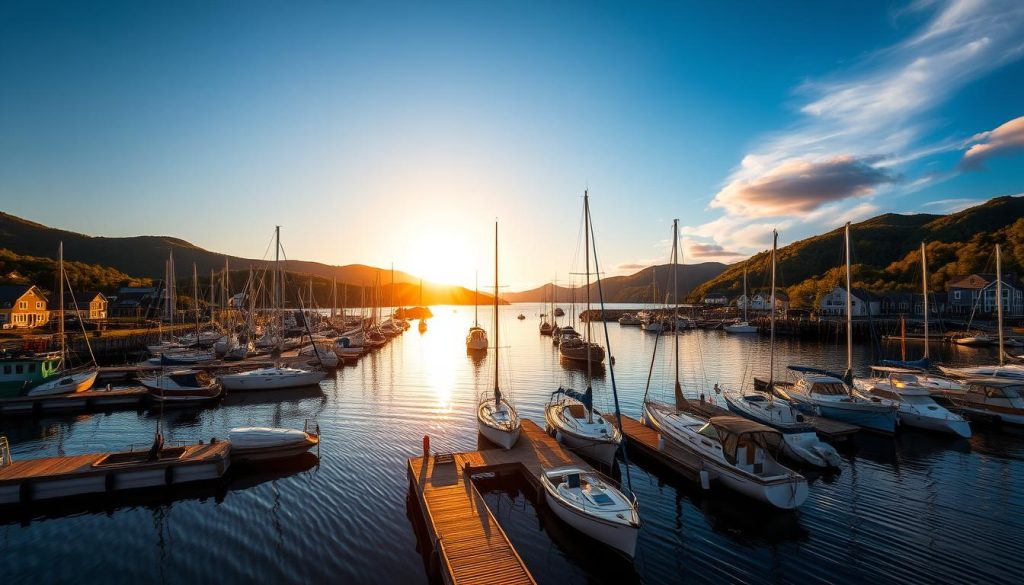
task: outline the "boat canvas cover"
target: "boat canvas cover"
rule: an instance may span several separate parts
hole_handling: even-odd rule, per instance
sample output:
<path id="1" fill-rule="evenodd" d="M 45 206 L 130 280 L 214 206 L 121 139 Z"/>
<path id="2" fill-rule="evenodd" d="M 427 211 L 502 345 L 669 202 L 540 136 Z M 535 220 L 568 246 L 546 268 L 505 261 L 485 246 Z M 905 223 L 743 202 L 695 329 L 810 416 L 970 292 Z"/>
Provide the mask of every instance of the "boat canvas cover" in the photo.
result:
<path id="1" fill-rule="evenodd" d="M 212 380 L 209 374 L 203 371 L 184 371 L 182 372 L 176 372 L 168 375 L 168 377 L 180 386 L 185 387 L 204 387 L 211 384 Z"/>
<path id="2" fill-rule="evenodd" d="M 552 393 L 552 398 L 559 394 L 562 394 L 568 397 L 576 399 L 584 405 L 588 410 L 592 409 L 593 397 L 592 389 L 588 387 L 586 391 L 582 393 L 574 390 L 560 387 L 558 390 Z"/>
<path id="3" fill-rule="evenodd" d="M 882 360 L 881 362 L 883 366 L 902 368 L 906 368 L 918 370 L 927 370 L 930 366 L 930 361 L 927 357 L 922 359 L 910 361 L 892 360 Z"/>
<path id="4" fill-rule="evenodd" d="M 252 427 L 242 427 L 233 429 L 229 432 L 229 439 L 233 447 L 241 449 L 252 449 L 269 448 L 292 444 L 305 441 L 307 436 L 305 432 L 295 429 Z"/>
<path id="5" fill-rule="evenodd" d="M 711 417 L 709 423 L 715 428 L 723 448 L 723 452 L 730 463 L 737 464 L 736 456 L 738 448 L 742 442 L 750 441 L 760 446 L 773 457 L 777 457 L 782 441 L 782 434 L 767 426 L 744 418 L 729 416 Z"/>
<path id="6" fill-rule="evenodd" d="M 788 369 L 796 372 L 808 374 L 817 374 L 834 378 L 847 384 L 852 384 L 852 373 L 840 374 L 819 368 L 796 365 L 789 365 Z"/>

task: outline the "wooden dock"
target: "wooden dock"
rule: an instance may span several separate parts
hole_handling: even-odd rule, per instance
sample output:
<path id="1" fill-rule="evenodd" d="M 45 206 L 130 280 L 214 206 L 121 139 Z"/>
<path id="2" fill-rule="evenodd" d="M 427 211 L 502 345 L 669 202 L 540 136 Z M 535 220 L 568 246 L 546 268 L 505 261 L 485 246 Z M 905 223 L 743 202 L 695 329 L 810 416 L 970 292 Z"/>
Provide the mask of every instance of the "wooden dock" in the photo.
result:
<path id="1" fill-rule="evenodd" d="M 861 429 L 857 426 L 823 417 L 805 416 L 805 422 L 813 427 L 820 438 L 832 442 L 846 441 L 850 436 L 857 434 Z M 688 400 L 688 410 L 704 418 L 709 418 L 715 416 L 738 416 L 728 410 L 712 403 Z"/>
<path id="2" fill-rule="evenodd" d="M 0 416 L 21 415 L 37 415 L 55 413 L 80 412 L 109 409 L 123 409 L 140 408 L 149 402 L 149 392 L 143 387 L 108 389 L 101 388 L 70 394 L 32 397 L 28 396 L 0 399 Z"/>
<path id="3" fill-rule="evenodd" d="M 150 458 L 147 451 L 100 453 L 21 460 L 6 462 L 0 468 L 0 504 L 14 504 L 72 496 L 141 488 L 180 484 L 220 478 L 230 466 L 230 443 L 226 441 L 172 447 L 164 447 L 156 458 Z"/>
<path id="4" fill-rule="evenodd" d="M 507 451 L 497 448 L 465 453 L 412 458 L 407 462 L 411 490 L 415 493 L 433 549 L 439 555 L 442 577 L 446 583 L 457 585 L 535 583 L 534 579 L 492 514 L 471 479 L 472 474 L 490 472 L 509 471 L 522 473 L 536 489 L 542 490 L 539 477 L 542 469 L 575 464 L 589 470 L 591 466 L 561 445 L 534 422 L 523 419 L 521 436 L 515 447 Z"/>
<path id="5" fill-rule="evenodd" d="M 699 474 L 703 467 L 702 461 L 691 454 L 667 444 L 662 443 L 659 433 L 643 424 L 639 421 L 622 414 L 622 432 L 627 440 L 627 448 L 631 454 L 639 454 L 647 457 L 666 467 L 690 480 L 699 480 Z"/>

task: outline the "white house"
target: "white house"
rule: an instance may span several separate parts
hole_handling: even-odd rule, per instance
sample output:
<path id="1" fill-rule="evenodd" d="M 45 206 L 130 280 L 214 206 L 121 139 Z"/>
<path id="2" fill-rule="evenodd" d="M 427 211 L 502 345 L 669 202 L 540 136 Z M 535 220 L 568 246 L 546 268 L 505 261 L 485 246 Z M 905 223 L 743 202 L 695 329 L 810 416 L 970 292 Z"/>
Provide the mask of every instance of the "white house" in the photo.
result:
<path id="1" fill-rule="evenodd" d="M 749 305 L 747 309 L 753 311 L 768 311 L 771 304 L 771 296 L 770 291 L 761 291 L 755 293 L 749 297 Z M 789 309 L 789 299 L 787 294 L 781 291 L 776 291 L 776 296 L 775 300 L 776 310 L 784 312 Z M 743 310 L 747 304 L 747 296 L 742 295 L 736 299 L 736 305 L 738 309 Z"/>
<path id="2" fill-rule="evenodd" d="M 866 317 L 870 315 L 877 316 L 881 314 L 881 302 L 878 297 L 862 289 L 853 288 L 852 292 L 851 305 L 852 317 Z M 819 306 L 818 313 L 822 316 L 846 316 L 846 291 L 844 287 L 835 287 L 831 292 L 823 296 Z"/>

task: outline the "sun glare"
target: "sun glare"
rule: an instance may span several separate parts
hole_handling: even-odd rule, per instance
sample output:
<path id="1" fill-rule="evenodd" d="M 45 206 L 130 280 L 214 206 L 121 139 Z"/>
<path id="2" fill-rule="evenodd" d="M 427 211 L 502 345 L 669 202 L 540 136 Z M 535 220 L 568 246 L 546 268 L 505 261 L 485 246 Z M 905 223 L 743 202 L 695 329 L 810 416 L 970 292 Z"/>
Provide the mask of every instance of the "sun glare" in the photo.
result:
<path id="1" fill-rule="evenodd" d="M 455 284 L 473 286 L 473 271 L 478 268 L 478 257 L 477 250 L 459 234 L 439 230 L 422 234 L 410 240 L 415 248 L 409 251 L 409 272 L 421 276 L 426 280 L 434 283 Z"/>

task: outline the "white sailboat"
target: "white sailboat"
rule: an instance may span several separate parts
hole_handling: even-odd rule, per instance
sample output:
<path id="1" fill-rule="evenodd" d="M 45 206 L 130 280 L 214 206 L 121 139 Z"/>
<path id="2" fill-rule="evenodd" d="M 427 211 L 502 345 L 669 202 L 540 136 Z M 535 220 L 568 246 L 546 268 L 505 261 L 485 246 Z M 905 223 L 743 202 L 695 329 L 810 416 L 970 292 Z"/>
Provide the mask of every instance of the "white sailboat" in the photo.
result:
<path id="1" fill-rule="evenodd" d="M 486 395 L 481 398 L 477 411 L 478 430 L 489 441 L 507 450 L 512 448 L 518 440 L 521 432 L 521 422 L 515 408 L 503 395 L 499 386 L 499 357 L 500 353 L 499 336 L 498 236 L 498 226 L 496 221 L 495 226 L 495 266 L 494 309 L 493 322 L 495 341 L 494 361 L 495 363 L 493 396 Z"/>
<path id="2" fill-rule="evenodd" d="M 620 430 L 608 419 L 593 408 L 592 371 L 593 364 L 602 362 L 605 354 L 604 348 L 589 342 L 592 326 L 589 318 L 586 324 L 588 342 L 580 341 L 584 352 L 600 351 L 600 360 L 584 358 L 587 365 L 587 388 L 583 393 L 560 387 L 553 393 L 545 410 L 545 419 L 549 428 L 555 432 L 556 439 L 581 454 L 606 465 L 612 465 L 622 439 Z M 590 309 L 590 298 L 589 199 L 585 192 L 584 201 L 584 228 L 587 304 L 588 316 Z M 564 357 L 566 351 L 576 351 L 571 344 L 563 341 L 558 348 Z"/>
<path id="3" fill-rule="evenodd" d="M 783 442 L 781 446 L 783 454 L 791 459 L 800 463 L 822 468 L 837 468 L 841 460 L 834 447 L 820 440 L 815 429 L 805 420 L 803 415 L 790 403 L 767 392 L 753 391 L 744 393 L 727 390 L 722 394 L 731 412 L 773 428 L 782 433 Z M 774 380 L 775 311 L 770 314 L 769 380 Z M 777 233 L 773 231 L 773 245 L 771 259 L 771 305 L 775 306 Z"/>
<path id="4" fill-rule="evenodd" d="M 748 294 L 747 279 L 747 268 L 744 266 L 743 279 L 743 320 L 723 327 L 726 333 L 735 334 L 748 334 L 757 333 L 757 327 L 750 324 L 748 320 L 748 307 L 750 303 L 750 299 Z M 774 315 L 774 297 L 775 291 L 773 290 L 771 294 L 773 301 L 771 310 Z"/>
<path id="5" fill-rule="evenodd" d="M 64 269 L 63 256 L 63 242 L 59 246 L 58 257 L 59 318 L 58 333 L 60 348 L 60 361 L 54 374 L 44 381 L 32 387 L 26 392 L 26 396 L 44 396 L 68 394 L 86 391 L 93 387 L 99 372 L 94 356 L 89 364 L 75 368 L 69 367 L 67 345 L 65 331 L 65 315 L 64 286 L 67 279 Z M 84 325 L 80 317 L 79 322 L 82 326 L 83 338 L 92 357 L 92 350 L 85 332 Z M 75 303 L 76 315 L 81 315 L 73 298 Z"/>
<path id="6" fill-rule="evenodd" d="M 475 288 L 474 305 L 474 325 L 470 327 L 466 339 L 466 349 L 472 351 L 482 351 L 488 349 L 488 339 L 486 331 L 479 326 L 478 317 L 478 283 Z"/>

